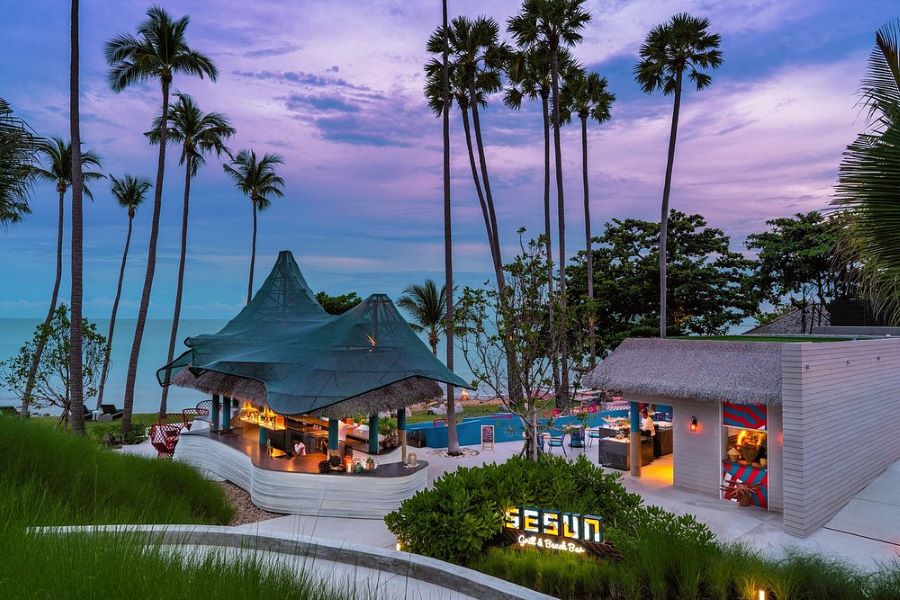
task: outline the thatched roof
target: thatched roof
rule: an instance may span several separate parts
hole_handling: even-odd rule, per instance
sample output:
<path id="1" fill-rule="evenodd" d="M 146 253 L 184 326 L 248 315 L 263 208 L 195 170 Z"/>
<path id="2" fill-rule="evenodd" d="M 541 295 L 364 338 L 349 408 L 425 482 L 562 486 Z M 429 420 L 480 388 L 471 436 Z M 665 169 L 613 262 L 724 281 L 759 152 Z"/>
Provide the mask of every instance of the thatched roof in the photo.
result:
<path id="1" fill-rule="evenodd" d="M 587 386 L 643 396 L 754 404 L 781 404 L 781 344 L 773 342 L 755 342 L 684 340 L 646 338 L 628 338 L 598 366 L 584 377 Z"/>
<path id="2" fill-rule="evenodd" d="M 440 386 L 432 380 L 419 377 L 411 377 L 368 392 L 316 411 L 315 415 L 325 418 L 331 417 L 339 418 L 360 414 L 369 414 L 392 410 L 396 410 L 440 397 L 442 393 Z M 172 383 L 180 387 L 193 388 L 208 394 L 214 394 L 249 402 L 262 407 L 267 401 L 267 392 L 265 384 L 260 381 L 211 371 L 205 371 L 195 376 L 190 369 L 182 369 L 173 379 Z"/>

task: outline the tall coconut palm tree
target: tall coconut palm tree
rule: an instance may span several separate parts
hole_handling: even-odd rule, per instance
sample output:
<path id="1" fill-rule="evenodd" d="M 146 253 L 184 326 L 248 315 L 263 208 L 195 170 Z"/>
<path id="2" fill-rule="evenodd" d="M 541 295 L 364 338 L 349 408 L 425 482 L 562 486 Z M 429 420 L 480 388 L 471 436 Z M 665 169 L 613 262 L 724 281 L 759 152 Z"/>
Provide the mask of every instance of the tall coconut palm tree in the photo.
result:
<path id="1" fill-rule="evenodd" d="M 541 115 L 544 137 L 544 241 L 547 264 L 552 267 L 553 261 L 550 192 L 550 153 L 551 141 L 550 128 L 551 118 L 549 106 L 551 90 L 551 65 L 549 48 L 542 44 L 534 44 L 520 49 L 511 56 L 507 69 L 509 85 L 504 94 L 504 104 L 514 110 L 520 110 L 525 99 L 533 100 L 537 98 L 541 99 Z M 561 48 L 559 52 L 560 67 L 563 72 L 567 72 L 572 67 L 573 61 L 567 49 Z M 552 373 L 554 384 L 554 393 L 558 396 L 560 384 L 559 362 L 555 359 L 552 363 Z M 554 310 L 552 305 L 547 308 L 551 332 L 555 331 L 554 324 Z M 553 296 L 553 277 L 548 282 L 548 293 Z"/>
<path id="2" fill-rule="evenodd" d="M 565 249 L 565 211 L 562 169 L 560 132 L 560 49 L 573 46 L 582 40 L 581 31 L 591 18 L 589 14 L 583 7 L 585 0 L 524 0 L 520 14 L 509 19 L 508 28 L 520 48 L 540 44 L 549 49 L 551 75 L 552 117 L 556 174 L 559 250 L 559 284 L 561 311 L 564 316 L 567 312 L 565 277 L 566 254 Z M 564 336 L 560 343 L 560 383 L 559 402 L 565 408 L 568 404 L 569 386 L 567 341 Z"/>
<path id="3" fill-rule="evenodd" d="M 0 225 L 20 221 L 22 217 L 30 212 L 28 201 L 31 182 L 33 181 L 31 168 L 35 162 L 41 140 L 31 129 L 24 120 L 15 115 L 8 102 L 0 97 Z"/>
<path id="4" fill-rule="evenodd" d="M 26 414 L 29 406 L 37 372 L 47 339 L 46 335 L 56 310 L 62 274 L 62 259 L 65 206 L 64 202 L 65 194 L 72 185 L 72 145 L 57 137 L 44 141 L 39 148 L 39 153 L 46 163 L 46 167 L 35 167 L 32 172 L 35 178 L 55 185 L 58 197 L 56 260 L 56 270 L 50 305 L 41 329 L 42 334 L 38 338 L 23 393 L 21 413 Z M 100 160 L 92 151 L 81 152 L 81 160 L 82 170 L 89 167 L 100 168 Z M 100 179 L 104 177 L 101 173 L 93 171 L 82 171 L 83 193 L 93 199 L 89 188 L 84 182 Z"/>
<path id="5" fill-rule="evenodd" d="M 195 176 L 205 161 L 205 155 L 213 151 L 218 156 L 229 153 L 224 141 L 234 135 L 236 131 L 225 116 L 216 112 L 204 113 L 189 94 L 176 94 L 176 101 L 171 104 L 169 112 L 168 141 L 181 144 L 182 151 L 179 163 L 185 166 L 185 174 L 181 236 L 181 244 L 175 302 L 166 365 L 170 364 L 173 360 L 180 318 L 185 268 L 191 179 Z M 160 143 L 160 116 L 155 121 L 152 129 L 146 134 L 152 143 Z M 163 386 L 159 411 L 160 418 L 166 414 L 169 386 Z"/>
<path id="6" fill-rule="evenodd" d="M 647 94 L 660 89 L 664 95 L 674 94 L 674 99 L 665 178 L 661 208 L 659 254 L 660 308 L 660 337 L 666 337 L 667 319 L 667 242 L 670 193 L 684 75 L 686 71 L 698 92 L 712 84 L 711 74 L 701 71 L 716 68 L 722 63 L 722 54 L 719 49 L 720 35 L 708 32 L 709 22 L 706 18 L 694 17 L 686 13 L 678 13 L 667 22 L 655 27 L 650 31 L 639 51 L 640 59 L 634 68 L 635 79 Z"/>
<path id="7" fill-rule="evenodd" d="M 152 80 L 158 80 L 162 91 L 161 117 L 159 123 L 159 151 L 154 196 L 154 204 L 149 241 L 147 266 L 127 374 L 122 425 L 123 432 L 130 430 L 138 362 L 154 278 L 165 164 L 170 86 L 176 73 L 205 77 L 215 81 L 218 71 L 211 59 L 187 45 L 186 32 L 190 19 L 186 16 L 175 19 L 161 7 L 155 6 L 147 10 L 147 19 L 139 25 L 136 36 L 129 34 L 119 34 L 107 42 L 105 49 L 106 59 L 110 66 L 109 81 L 113 90 L 118 93 L 136 83 Z"/>
<path id="8" fill-rule="evenodd" d="M 445 37 L 448 48 L 448 80 L 452 92 L 450 102 L 455 98 L 461 110 L 470 154 L 470 163 L 486 226 L 488 241 L 499 289 L 505 288 L 496 212 L 485 152 L 479 110 L 487 105 L 487 96 L 501 89 L 502 69 L 509 54 L 509 47 L 499 42 L 499 26 L 495 20 L 484 17 L 470 18 L 462 16 L 454 18 L 446 30 L 443 26 L 435 31 L 428 40 L 427 48 L 430 53 L 443 55 Z M 426 93 L 433 110 L 440 115 L 443 108 L 443 61 L 433 60 L 426 65 Z M 470 112 L 472 118 L 471 129 L 474 133 L 477 164 L 472 149 L 468 119 Z"/>
<path id="9" fill-rule="evenodd" d="M 584 196 L 585 236 L 588 302 L 589 308 L 588 324 L 589 328 L 589 364 L 592 370 L 596 365 L 596 339 L 594 309 L 593 271 L 590 214 L 588 162 L 587 124 L 589 119 L 598 123 L 602 123 L 610 119 L 610 107 L 616 96 L 607 91 L 607 80 L 596 73 L 586 73 L 578 68 L 567 75 L 561 93 L 561 118 L 563 123 L 569 123 L 575 115 L 579 119 L 581 126 L 583 188 Z"/>
<path id="10" fill-rule="evenodd" d="M 79 0 L 72 0 L 70 20 L 70 120 L 72 191 L 72 211 L 70 321 L 69 381 L 68 385 L 70 420 L 72 431 L 78 435 L 85 435 L 83 375 L 82 305 L 83 297 L 83 196 L 82 159 L 80 129 L 79 85 L 80 81 L 79 30 Z"/>
<path id="11" fill-rule="evenodd" d="M 445 294 L 441 295 L 445 298 L 446 366 L 452 371 L 454 367 L 454 341 L 453 322 L 454 318 L 452 248 L 452 222 L 450 172 L 450 130 L 449 121 L 450 99 L 449 44 L 448 35 L 448 13 L 447 0 L 442 0 L 442 18 L 443 38 L 441 67 L 442 65 L 442 105 L 443 180 L 444 237 L 445 265 Z M 448 454 L 455 456 L 460 453 L 456 423 L 455 404 L 455 387 L 448 382 L 447 389 Z"/>
<path id="12" fill-rule="evenodd" d="M 123 280 L 129 251 L 135 213 L 138 206 L 144 202 L 147 191 L 152 187 L 148 179 L 133 176 L 126 174 L 121 180 L 110 175 L 112 183 L 111 190 L 113 195 L 120 206 L 127 209 L 128 219 L 127 233 L 119 273 L 115 297 L 112 308 L 100 380 L 96 405 L 98 410 L 103 402 L 105 386 L 108 375 L 109 363 L 118 310 L 123 284 Z"/>
<path id="13" fill-rule="evenodd" d="M 446 287 L 442 287 L 439 292 L 433 279 L 428 279 L 422 284 L 412 284 L 407 287 L 398 301 L 398 306 L 407 311 L 411 318 L 410 327 L 418 333 L 427 333 L 429 344 L 435 357 L 437 357 L 437 349 L 441 334 L 445 331 L 445 320 L 447 300 Z"/>
<path id="14" fill-rule="evenodd" d="M 852 263 L 858 264 L 864 298 L 870 301 L 877 313 L 895 324 L 900 324 L 900 203 L 897 192 L 900 187 L 900 19 L 886 24 L 876 32 L 875 45 L 870 55 L 867 73 L 861 84 L 861 102 L 867 110 L 869 130 L 861 134 L 846 150 L 840 168 L 835 205 L 845 209 L 846 235 L 840 247 Z"/>
<path id="15" fill-rule="evenodd" d="M 235 185 L 251 200 L 253 219 L 253 227 L 247 301 L 248 305 L 252 297 L 256 249 L 257 227 L 257 213 L 266 209 L 271 205 L 271 199 L 277 197 L 283 197 L 284 180 L 276 173 L 276 165 L 284 164 L 281 155 L 265 153 L 258 161 L 255 151 L 251 149 L 243 149 L 227 164 L 223 165 L 224 170 L 232 179 Z"/>

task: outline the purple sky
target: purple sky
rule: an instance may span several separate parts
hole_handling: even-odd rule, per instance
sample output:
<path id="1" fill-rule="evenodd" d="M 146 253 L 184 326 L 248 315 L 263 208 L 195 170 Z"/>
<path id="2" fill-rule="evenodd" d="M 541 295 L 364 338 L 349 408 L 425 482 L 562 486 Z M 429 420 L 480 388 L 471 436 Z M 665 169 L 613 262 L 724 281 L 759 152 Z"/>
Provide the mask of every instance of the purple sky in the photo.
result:
<path id="1" fill-rule="evenodd" d="M 227 113 L 239 131 L 231 147 L 280 152 L 285 159 L 286 196 L 261 215 L 257 273 L 266 274 L 279 249 L 292 249 L 312 286 L 333 293 L 383 291 L 396 298 L 407 283 L 443 277 L 440 121 L 432 116 L 422 96 L 425 40 L 440 18 L 440 2 L 180 0 L 161 3 L 175 15 L 190 14 L 189 43 L 213 57 L 222 73 L 217 84 L 178 76 L 173 87 L 194 95 L 203 109 Z M 759 0 L 739 3 L 712 0 L 587 2 L 593 17 L 575 54 L 580 61 L 607 77 L 617 97 L 611 122 L 590 127 L 592 215 L 596 233 L 609 217 L 658 218 L 672 98 L 642 95 L 630 73 L 639 46 L 649 28 L 683 9 L 709 18 L 722 37 L 725 62 L 708 90 L 684 98 L 671 206 L 684 211 L 699 212 L 731 235 L 736 248 L 768 218 L 827 206 L 843 148 L 864 125 L 854 97 L 876 29 L 895 15 L 890 2 Z M 155 176 L 156 152 L 141 135 L 159 109 L 159 87 L 147 84 L 117 95 L 108 90 L 102 46 L 114 33 L 133 32 L 148 6 L 147 2 L 82 0 L 82 134 L 86 147 L 97 151 L 109 173 Z M 229 184 L 217 160 L 211 159 L 194 184 L 184 316 L 227 318 L 243 304 L 249 256 L 250 204 Z M 0 33 L 7 47 L 0 55 L 0 93 L 43 135 L 67 134 L 68 13 L 56 1 L 34 0 L 5 8 Z M 518 226 L 537 233 L 542 219 L 542 142 L 539 112 L 532 106 L 516 114 L 505 109 L 497 98 L 482 117 L 506 257 L 513 254 Z M 35 189 L 32 216 L 0 232 L 0 317 L 43 314 L 51 286 L 55 240 L 55 193 L 50 185 Z M 94 319 L 108 315 L 125 231 L 126 213 L 114 205 L 105 183 L 97 183 L 94 202 L 86 207 L 86 311 Z M 453 117 L 453 188 L 456 274 L 460 283 L 478 283 L 489 276 L 490 263 L 458 121 Z M 166 177 L 160 251 L 151 317 L 166 317 L 173 302 L 183 173 L 172 150 Z M 583 246 L 579 138 L 574 126 L 564 131 L 563 146 L 570 250 Z M 132 316 L 141 291 L 150 205 L 140 210 L 123 300 L 123 316 Z M 450 2 L 450 15 L 486 13 L 503 22 L 518 10 L 518 1 Z"/>

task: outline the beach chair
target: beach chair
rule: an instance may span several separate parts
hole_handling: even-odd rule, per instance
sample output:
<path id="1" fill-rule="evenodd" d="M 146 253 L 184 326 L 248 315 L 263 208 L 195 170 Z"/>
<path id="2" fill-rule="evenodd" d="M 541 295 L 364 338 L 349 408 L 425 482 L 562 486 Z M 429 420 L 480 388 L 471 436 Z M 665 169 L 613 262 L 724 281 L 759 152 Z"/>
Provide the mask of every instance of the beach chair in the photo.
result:
<path id="1" fill-rule="evenodd" d="M 548 452 L 552 455 L 552 449 L 555 447 L 561 448 L 565 457 L 567 455 L 564 443 L 565 432 L 559 430 L 552 430 L 547 434 L 548 438 Z"/>
<path id="2" fill-rule="evenodd" d="M 194 419 L 202 417 L 209 417 L 209 410 L 205 408 L 198 408 L 187 408 L 182 410 L 182 414 L 183 426 L 188 430 L 190 430 Z"/>
<path id="3" fill-rule="evenodd" d="M 100 413 L 97 419 L 99 421 L 112 421 L 121 418 L 125 411 L 118 409 L 114 404 L 102 404 L 100 407 Z"/>
<path id="4" fill-rule="evenodd" d="M 592 446 L 594 440 L 600 440 L 603 436 L 598 428 L 587 429 L 587 443 L 588 447 Z"/>

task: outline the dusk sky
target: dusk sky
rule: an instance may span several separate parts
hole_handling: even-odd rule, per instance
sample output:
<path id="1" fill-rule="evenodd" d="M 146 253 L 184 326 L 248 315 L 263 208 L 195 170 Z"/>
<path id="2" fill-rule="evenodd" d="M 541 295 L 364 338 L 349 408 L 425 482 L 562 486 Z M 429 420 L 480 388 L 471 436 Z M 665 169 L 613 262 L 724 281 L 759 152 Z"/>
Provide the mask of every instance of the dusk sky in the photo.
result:
<path id="1" fill-rule="evenodd" d="M 174 16 L 191 15 L 188 42 L 214 59 L 221 74 L 216 83 L 176 75 L 173 88 L 193 94 L 203 110 L 225 112 L 239 132 L 230 147 L 283 154 L 286 195 L 260 216 L 256 284 L 261 283 L 280 249 L 292 250 L 312 287 L 336 294 L 386 292 L 395 299 L 408 283 L 443 278 L 441 128 L 422 97 L 426 38 L 440 21 L 440 2 L 372 0 L 297 1 L 182 0 L 161 2 Z M 899 14 L 896 2 L 831 0 L 588 1 L 593 18 L 574 53 L 581 63 L 607 77 L 616 98 L 610 122 L 589 127 L 590 173 L 595 234 L 609 218 L 658 218 L 672 98 L 642 93 L 630 74 L 646 31 L 681 10 L 710 18 L 712 31 L 721 33 L 724 63 L 705 92 L 688 91 L 684 99 L 672 194 L 672 208 L 702 214 L 729 234 L 739 250 L 747 233 L 764 229 L 766 219 L 827 206 L 830 199 L 842 150 L 865 125 L 856 105 L 856 92 L 877 28 Z M 118 32 L 134 32 L 150 3 L 144 0 L 82 0 L 82 139 L 103 160 L 104 172 L 155 177 L 156 151 L 142 135 L 161 106 L 158 84 L 146 84 L 115 95 L 107 85 L 103 44 Z M 233 316 L 245 299 L 251 232 L 251 204 L 232 185 L 213 156 L 194 182 L 183 316 L 219 318 Z M 2 1 L 0 95 L 42 135 L 68 136 L 69 13 L 57 0 Z M 542 137 L 538 107 L 511 113 L 496 97 L 482 116 L 505 256 L 513 256 L 520 225 L 537 234 L 542 222 Z M 46 311 L 54 270 L 56 193 L 44 183 L 34 189 L 31 216 L 0 231 L 0 317 L 37 317 Z M 92 319 L 108 317 L 126 228 L 127 214 L 113 202 L 106 182 L 98 182 L 85 210 L 85 311 Z M 461 285 L 479 283 L 490 275 L 490 259 L 458 120 L 454 113 L 452 149 L 456 276 Z M 150 317 L 168 317 L 174 298 L 183 178 L 174 146 L 167 167 L 156 283 Z M 563 148 L 569 249 L 584 246 L 579 134 L 574 125 L 564 131 Z M 121 314 L 135 315 L 144 274 L 152 195 L 138 213 Z M 520 8 L 518 0 L 484 2 L 450 0 L 450 16 L 486 14 L 504 22 Z M 67 266 L 61 296 L 68 297 Z"/>

